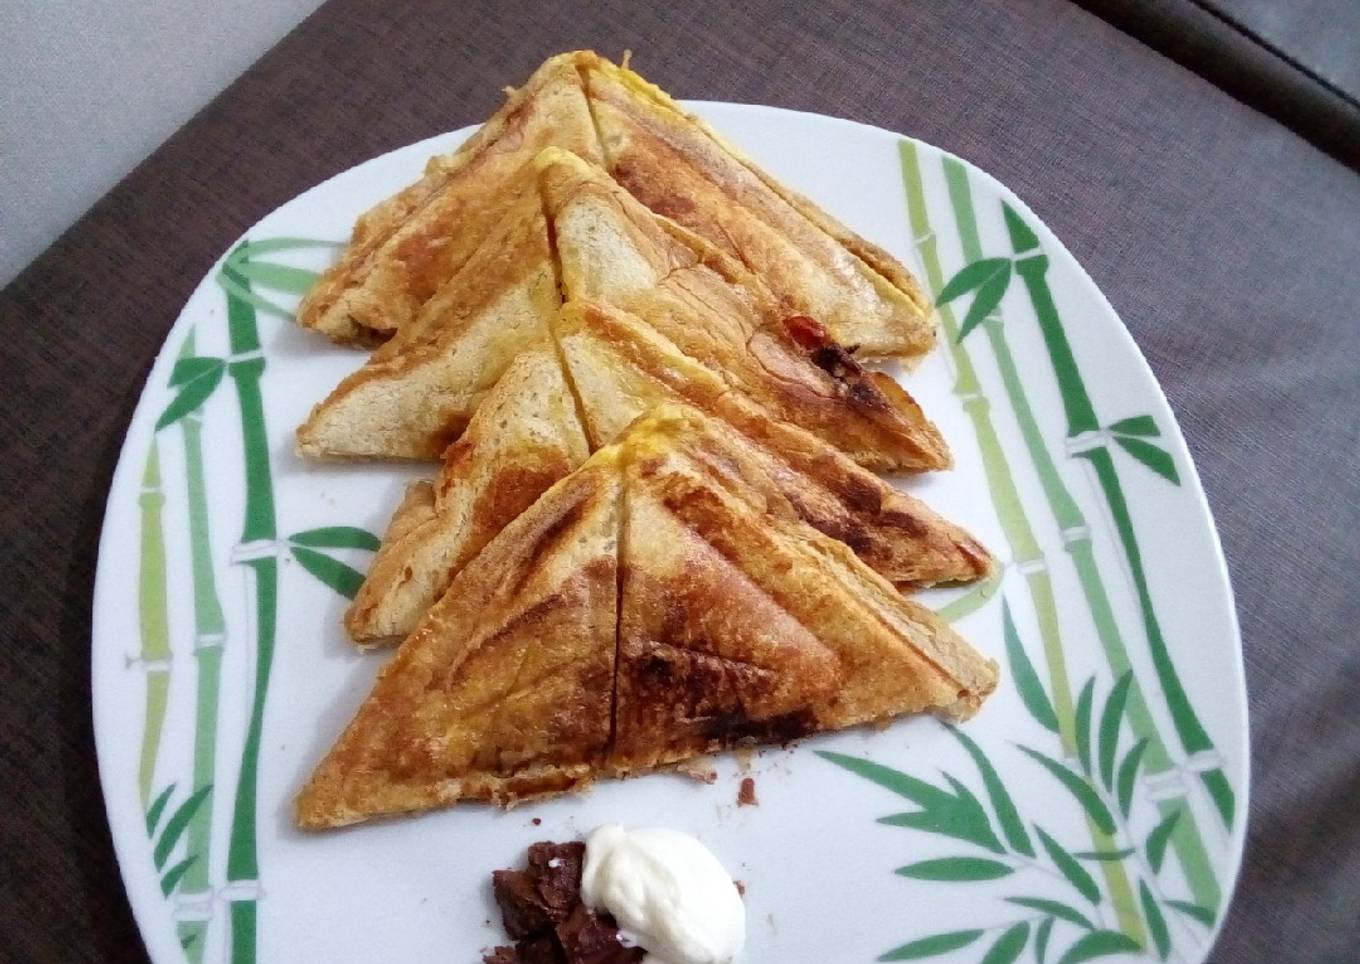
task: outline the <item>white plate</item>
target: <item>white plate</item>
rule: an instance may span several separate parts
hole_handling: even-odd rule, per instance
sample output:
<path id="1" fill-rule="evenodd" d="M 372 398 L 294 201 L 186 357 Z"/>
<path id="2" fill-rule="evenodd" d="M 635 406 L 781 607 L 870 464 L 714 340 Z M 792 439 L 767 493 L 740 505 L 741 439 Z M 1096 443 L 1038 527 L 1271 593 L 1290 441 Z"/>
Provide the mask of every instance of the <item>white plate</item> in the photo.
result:
<path id="1" fill-rule="evenodd" d="M 131 424 L 109 497 L 96 587 L 92 658 L 95 734 L 110 824 L 131 903 L 154 961 L 479 961 L 479 950 L 502 939 L 488 885 L 491 870 L 517 864 L 533 840 L 574 838 L 603 821 L 669 825 L 698 834 L 747 887 L 750 962 L 849 962 L 898 959 L 1011 960 L 1045 940 L 1048 961 L 1126 954 L 1199 962 L 1206 954 L 1238 872 L 1246 816 L 1248 740 L 1240 643 L 1222 554 L 1195 471 L 1165 398 L 1121 321 L 1062 244 L 1011 193 L 986 174 L 927 145 L 842 120 L 759 107 L 699 103 L 693 106 L 774 173 L 910 265 L 933 295 L 968 264 L 996 258 L 969 277 L 998 279 L 954 298 L 942 313 L 942 345 L 908 381 L 952 445 L 958 468 L 907 486 L 982 538 L 1006 565 L 999 585 L 925 596 L 1004 668 L 1003 684 L 975 720 L 956 733 L 929 718 L 812 739 L 752 762 L 760 806 L 737 808 L 738 762 L 724 757 L 713 786 L 666 774 L 599 786 L 591 793 L 504 812 L 476 805 L 319 836 L 292 829 L 291 797 L 366 693 L 384 655 L 358 655 L 340 632 L 342 565 L 364 568 L 368 550 L 323 544 L 357 541 L 349 526 L 380 533 L 413 467 L 312 465 L 293 455 L 293 428 L 361 356 L 296 328 L 288 316 L 308 275 L 269 269 L 269 264 L 319 271 L 335 256 L 335 244 L 269 244 L 270 239 L 345 239 L 356 214 L 415 178 L 429 155 L 454 148 L 469 131 L 446 134 L 358 165 L 264 217 L 222 261 L 250 276 L 253 302 L 228 297 L 217 265 L 194 293 L 165 342 Z M 960 341 L 957 334 L 976 300 L 1005 289 L 998 306 Z"/>

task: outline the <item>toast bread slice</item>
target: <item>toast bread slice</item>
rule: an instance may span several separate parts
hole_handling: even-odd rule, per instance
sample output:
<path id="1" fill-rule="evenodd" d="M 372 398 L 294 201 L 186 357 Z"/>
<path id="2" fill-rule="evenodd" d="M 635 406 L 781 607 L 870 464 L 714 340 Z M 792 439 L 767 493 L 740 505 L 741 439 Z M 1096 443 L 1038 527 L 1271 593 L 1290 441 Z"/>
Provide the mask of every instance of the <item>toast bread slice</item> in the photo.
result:
<path id="1" fill-rule="evenodd" d="M 806 198 L 777 181 L 741 151 L 637 73 L 586 50 L 550 57 L 465 144 L 453 153 L 432 158 L 419 181 L 360 216 L 346 250 L 299 306 L 299 322 L 343 342 L 374 345 L 402 329 L 466 260 L 495 216 L 504 181 L 541 148 L 555 145 L 606 165 L 611 174 L 647 207 L 690 228 L 766 279 L 785 313 L 817 317 L 838 344 L 857 347 L 863 355 L 919 359 L 933 346 L 934 334 L 927 301 L 908 271 L 886 251 L 864 240 Z"/>
<path id="2" fill-rule="evenodd" d="M 752 741 L 782 740 L 927 709 L 956 719 L 970 715 L 996 684 L 996 667 L 928 611 L 905 600 L 842 545 L 782 513 L 766 488 L 746 484 L 741 452 L 727 452 L 712 420 L 687 406 L 661 405 L 551 489 L 476 556 L 384 669 L 372 693 L 297 798 L 298 825 L 318 829 L 472 799 L 507 804 L 579 787 L 602 775 L 635 774 L 703 752 Z"/>
<path id="3" fill-rule="evenodd" d="M 395 514 L 359 590 L 343 618 L 347 632 L 359 645 L 383 645 L 397 642 L 411 632 L 428 609 L 444 594 L 455 575 L 497 534 L 537 500 L 542 493 L 585 461 L 590 450 L 556 352 L 546 345 L 520 354 L 478 409 L 464 435 L 446 451 L 436 485 L 414 485 Z"/>
<path id="4" fill-rule="evenodd" d="M 534 191 L 533 184 L 518 174 L 542 147 L 554 144 L 593 159 L 601 159 L 574 53 L 549 58 L 474 135 L 453 153 L 432 158 L 419 181 L 359 217 L 349 244 L 336 264 L 326 271 L 298 307 L 298 322 L 343 343 L 371 345 L 385 341 L 417 317 L 425 303 L 463 267 L 501 220 L 507 197 Z"/>
<path id="5" fill-rule="evenodd" d="M 652 210 L 677 221 L 741 261 L 768 283 L 786 314 L 806 314 L 820 321 L 840 345 L 857 346 L 863 355 L 919 359 L 934 346 L 934 329 L 927 300 L 905 267 L 883 249 L 864 240 L 805 197 L 780 183 L 741 151 L 636 72 L 585 51 L 577 57 L 608 170 L 627 191 Z"/>
<path id="6" fill-rule="evenodd" d="M 760 278 L 701 237 L 643 207 L 604 171 L 565 151 L 549 147 L 537 157 L 543 200 L 552 228 L 563 297 L 605 303 L 639 315 L 691 357 L 703 363 L 782 418 L 819 434 L 867 467 L 887 471 L 925 471 L 949 467 L 950 458 L 945 441 L 905 390 L 883 373 L 865 371 L 812 320 L 785 312 Z"/>
<path id="7" fill-rule="evenodd" d="M 518 170 L 513 183 L 537 181 L 537 190 L 508 190 L 499 221 L 460 269 L 421 309 L 413 320 L 315 408 L 298 432 L 298 450 L 311 457 L 435 459 L 466 427 L 478 405 L 518 353 L 540 344 L 563 296 L 602 299 L 640 314 L 681 348 L 782 417 L 819 434 L 871 469 L 917 471 L 943 468 L 951 464 L 946 444 L 907 392 L 884 374 L 864 371 L 810 319 L 783 319 L 765 287 L 740 265 L 693 234 L 643 208 L 598 168 L 566 151 L 550 147 Z"/>
<path id="8" fill-rule="evenodd" d="M 380 814 L 419 810 L 469 799 L 511 802 L 581 786 L 600 773 L 610 737 L 617 606 L 617 545 L 622 478 L 616 450 L 607 450 L 557 485 L 511 524 L 460 572 L 449 592 L 385 666 L 368 698 L 296 798 L 297 823 L 304 828 L 338 827 Z"/>
<path id="9" fill-rule="evenodd" d="M 821 531 L 850 545 L 866 563 L 903 589 L 976 580 L 991 572 L 991 556 L 972 536 L 809 433 L 778 420 L 635 317 L 618 310 L 582 302 L 568 302 L 551 326 L 559 355 L 545 347 L 521 354 L 481 405 L 464 436 L 446 452 L 436 488 L 416 508 L 400 507 L 344 621 L 349 635 L 362 646 L 388 645 L 408 634 L 472 556 L 551 484 L 585 461 L 588 451 L 609 445 L 638 417 L 663 402 L 685 402 L 725 423 L 711 430 L 725 433 L 727 451 L 740 451 L 750 467 L 748 482 L 759 480 L 786 501 L 788 512 Z M 405 521 L 417 512 L 422 513 L 418 524 Z"/>
<path id="10" fill-rule="evenodd" d="M 299 452 L 313 458 L 400 458 L 436 460 L 463 432 L 482 400 L 520 352 L 544 344 L 550 320 L 562 302 L 541 202 L 535 189 L 508 193 L 499 221 L 453 277 L 429 299 L 403 331 L 379 349 L 314 408 L 296 435 Z M 532 163 L 520 167 L 518 180 L 533 186 L 536 176 Z"/>

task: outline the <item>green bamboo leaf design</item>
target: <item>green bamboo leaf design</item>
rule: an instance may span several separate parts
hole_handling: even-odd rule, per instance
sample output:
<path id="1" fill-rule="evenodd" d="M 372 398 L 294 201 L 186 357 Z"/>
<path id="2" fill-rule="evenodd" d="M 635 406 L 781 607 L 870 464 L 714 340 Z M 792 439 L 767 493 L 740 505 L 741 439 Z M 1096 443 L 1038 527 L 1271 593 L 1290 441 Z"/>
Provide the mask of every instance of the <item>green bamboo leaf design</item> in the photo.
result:
<path id="1" fill-rule="evenodd" d="M 264 261 L 242 260 L 234 265 L 236 271 L 250 282 L 287 293 L 304 294 L 313 286 L 320 274 L 309 270 Z"/>
<path id="2" fill-rule="evenodd" d="M 1149 743 L 1149 738 L 1143 738 L 1133 746 L 1120 764 L 1116 779 L 1116 792 L 1121 813 L 1126 819 L 1129 815 L 1137 771 Z"/>
<path id="3" fill-rule="evenodd" d="M 913 812 L 896 814 L 881 818 L 876 822 L 886 825 L 919 830 L 949 836 L 979 845 L 996 853 L 1004 852 L 993 836 L 990 841 L 985 837 L 980 839 L 973 827 L 961 822 L 957 814 L 932 810 L 924 810 Z"/>
<path id="4" fill-rule="evenodd" d="M 1085 898 L 1095 904 L 1100 904 L 1101 895 L 1094 879 L 1060 844 L 1040 827 L 1036 826 L 1036 830 L 1045 849 L 1057 868 Z"/>
<path id="5" fill-rule="evenodd" d="M 1160 437 L 1160 430 L 1152 416 L 1148 415 L 1143 415 L 1122 419 L 1109 426 L 1109 430 L 1116 434 L 1151 437 Z"/>
<path id="6" fill-rule="evenodd" d="M 1020 922 L 1005 931 L 992 946 L 981 960 L 980 964 L 1012 964 L 1018 958 L 1025 948 L 1029 935 L 1030 928 L 1028 922 Z"/>
<path id="7" fill-rule="evenodd" d="M 1093 711 L 1094 689 L 1095 678 L 1091 677 L 1080 692 L 1076 709 L 1074 725 L 1078 755 L 1083 770 L 1088 776 L 1091 772 L 1091 722 Z"/>
<path id="8" fill-rule="evenodd" d="M 943 805 L 947 806 L 954 801 L 949 794 L 928 783 L 891 768 L 869 760 L 833 752 L 820 750 L 814 752 L 820 757 L 913 802 L 926 809 L 935 809 Z"/>
<path id="9" fill-rule="evenodd" d="M 1214 912 L 1210 909 L 1190 902 L 1168 899 L 1164 904 L 1192 918 L 1207 927 L 1212 927 L 1215 917 Z"/>
<path id="10" fill-rule="evenodd" d="M 1124 859 L 1135 852 L 1133 847 L 1112 851 L 1087 851 L 1073 852 L 1073 856 L 1079 859 L 1098 861 L 1115 861 Z"/>
<path id="11" fill-rule="evenodd" d="M 155 866 L 158 871 L 163 869 L 166 860 L 188 825 L 189 821 L 212 788 L 209 784 L 189 796 L 175 811 L 168 820 L 154 849 L 153 855 Z"/>
<path id="12" fill-rule="evenodd" d="M 225 363 L 218 359 L 195 359 L 192 361 L 207 361 L 211 364 L 204 368 L 201 373 L 186 381 L 161 415 L 155 426 L 157 432 L 198 409 L 211 395 L 221 381 L 225 370 Z"/>
<path id="13" fill-rule="evenodd" d="M 161 887 L 163 895 L 167 897 L 174 891 L 184 875 L 197 860 L 197 855 L 190 855 L 177 863 L 167 871 L 161 880 Z"/>
<path id="14" fill-rule="evenodd" d="M 350 548 L 376 551 L 380 546 L 380 539 L 370 532 L 361 528 L 349 526 L 333 526 L 310 529 L 294 534 L 289 540 L 296 545 L 317 548 Z"/>
<path id="15" fill-rule="evenodd" d="M 1145 851 L 1149 862 L 1155 872 L 1160 872 L 1167 844 L 1172 832 L 1180 817 L 1182 811 L 1177 810 L 1166 817 L 1150 832 L 1145 844 Z"/>
<path id="16" fill-rule="evenodd" d="M 333 241 L 321 239 L 294 237 L 279 237 L 245 242 L 232 251 L 227 260 L 235 268 L 242 260 L 280 251 L 320 247 L 340 248 L 344 246 L 344 242 Z"/>
<path id="17" fill-rule="evenodd" d="M 958 340 L 962 340 L 993 311 L 997 308 L 1005 294 L 1011 278 L 1011 261 L 1003 259 L 1005 269 L 980 286 L 959 328 Z"/>
<path id="18" fill-rule="evenodd" d="M 1036 933 L 1035 943 L 1036 959 L 1039 964 L 1044 964 L 1048 945 L 1055 920 L 1053 917 L 1047 917 L 1040 924 Z"/>
<path id="19" fill-rule="evenodd" d="M 217 276 L 218 283 L 229 296 L 250 307 L 287 320 L 293 320 L 294 316 L 291 312 L 261 297 L 246 287 L 239 275 L 234 269 L 224 268 Z"/>
<path id="20" fill-rule="evenodd" d="M 949 727 L 950 731 L 962 744 L 972 758 L 982 778 L 984 786 L 1006 840 L 1015 851 L 1030 857 L 1035 856 L 1035 851 L 1014 803 L 995 769 L 978 744 L 957 727 Z"/>
<path id="21" fill-rule="evenodd" d="M 181 357 L 174 366 L 168 383 L 170 387 L 181 387 L 194 380 L 209 374 L 216 368 L 221 368 L 224 364 L 223 360 L 219 358 L 200 356 Z"/>
<path id="22" fill-rule="evenodd" d="M 1115 829 L 1114 820 L 1108 809 L 1089 784 L 1083 778 L 1061 763 L 1037 751 L 1021 746 L 1022 751 L 1045 767 L 1051 773 L 1069 790 L 1090 816 L 1100 830 L 1108 834 L 1113 834 Z"/>
<path id="23" fill-rule="evenodd" d="M 949 882 L 963 882 L 999 879 L 1013 873 L 1013 868 L 1005 863 L 985 858 L 965 857 L 951 857 L 925 860 L 898 868 L 894 871 L 897 875 L 922 880 Z"/>
<path id="24" fill-rule="evenodd" d="M 294 546 L 291 551 L 293 555 L 303 567 L 320 581 L 344 597 L 353 600 L 364 580 L 363 574 L 349 566 L 321 553 L 302 547 Z"/>
<path id="25" fill-rule="evenodd" d="M 986 822 L 985 814 L 981 815 L 981 822 L 963 807 L 948 810 L 934 809 L 896 814 L 881 818 L 877 822 L 881 824 L 941 834 L 977 844 L 996 853 L 1004 853 L 1004 849 Z"/>
<path id="26" fill-rule="evenodd" d="M 1139 880 L 1140 900 L 1148 927 L 1158 954 L 1163 961 L 1167 958 L 1170 948 L 1170 938 L 1165 918 L 1157 904 L 1145 881 Z"/>
<path id="27" fill-rule="evenodd" d="M 968 590 L 937 610 L 936 615 L 944 622 L 952 624 L 981 609 L 1000 589 L 1004 571 L 1001 567 L 997 567 L 993 573 L 985 579 L 971 586 Z"/>
<path id="28" fill-rule="evenodd" d="M 1173 458 L 1169 454 L 1156 445 L 1139 439 L 1122 436 L 1115 436 L 1116 443 L 1138 461 L 1165 479 L 1177 485 L 1181 484 Z"/>
<path id="29" fill-rule="evenodd" d="M 1016 686 L 1023 703 L 1037 722 L 1055 734 L 1059 731 L 1058 721 L 1052 704 L 1019 638 L 1008 604 L 1003 602 L 1003 632 L 1007 657 Z"/>
<path id="30" fill-rule="evenodd" d="M 989 282 L 1004 274 L 1009 275 L 1011 263 L 1010 259 L 997 257 L 975 261 L 962 268 L 941 290 L 937 299 L 937 305 L 943 305 L 966 293 L 983 287 Z"/>
<path id="31" fill-rule="evenodd" d="M 171 783 L 157 797 L 152 803 L 146 814 L 146 825 L 148 836 L 152 836 L 163 812 L 176 786 L 175 782 Z"/>
<path id="32" fill-rule="evenodd" d="M 974 841 L 996 853 L 1004 853 L 1004 848 L 992 828 L 988 815 L 976 797 L 967 787 L 946 772 L 945 778 L 954 790 L 960 812 L 966 815 L 966 825 L 972 829 L 975 835 Z"/>
<path id="33" fill-rule="evenodd" d="M 1126 935 L 1117 931 L 1101 930 L 1083 936 L 1060 958 L 1058 964 L 1074 964 L 1100 957 L 1141 950 L 1139 943 Z"/>
<path id="34" fill-rule="evenodd" d="M 255 678 L 237 775 L 227 850 L 226 881 L 259 881 L 257 824 L 259 763 L 265 705 L 274 656 L 278 621 L 278 559 L 270 554 L 247 563 L 254 577 Z M 278 537 L 269 449 L 261 382 L 268 363 L 262 356 L 255 361 L 231 366 L 230 374 L 236 389 L 245 461 L 245 505 L 241 542 L 274 541 Z M 250 302 L 236 292 L 248 292 L 248 282 L 226 265 L 218 275 L 227 294 L 227 324 L 231 354 L 239 356 L 261 351 L 257 313 Z M 233 901 L 230 910 L 230 957 L 232 961 L 255 962 L 257 947 L 258 899 L 251 897 Z"/>
<path id="35" fill-rule="evenodd" d="M 1102 712 L 1099 728 L 1098 750 L 1099 770 L 1104 785 L 1108 790 L 1112 787 L 1114 776 L 1114 763 L 1118 745 L 1119 733 L 1132 678 L 1132 670 L 1125 672 L 1115 684 Z"/>
<path id="36" fill-rule="evenodd" d="M 1010 903 L 1067 921 L 1088 930 L 1094 930 L 1095 926 L 1085 915 L 1068 905 L 1057 901 L 1041 898 L 1019 897 L 1009 897 L 1004 899 Z"/>
<path id="37" fill-rule="evenodd" d="M 1013 248 L 1020 253 L 1039 247 L 1039 240 L 1033 231 L 1019 214 L 1008 204 L 1003 202 L 1003 214 Z"/>
<path id="38" fill-rule="evenodd" d="M 884 953 L 876 960 L 883 962 L 914 960 L 944 954 L 964 947 L 974 942 L 983 934 L 983 930 L 966 930 L 939 934 L 914 941 Z"/>

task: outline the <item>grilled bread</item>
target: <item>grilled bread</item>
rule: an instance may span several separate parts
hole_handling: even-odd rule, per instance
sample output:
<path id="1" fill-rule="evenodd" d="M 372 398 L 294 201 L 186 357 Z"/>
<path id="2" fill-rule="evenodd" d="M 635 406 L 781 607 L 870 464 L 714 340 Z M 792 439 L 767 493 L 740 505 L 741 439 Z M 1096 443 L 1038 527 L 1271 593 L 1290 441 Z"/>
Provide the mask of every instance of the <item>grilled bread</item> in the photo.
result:
<path id="1" fill-rule="evenodd" d="M 727 451 L 722 428 L 693 408 L 663 404 L 553 487 L 482 550 L 399 649 L 355 717 L 297 798 L 298 824 L 318 829 L 471 799 L 509 803 L 579 787 L 600 776 L 633 774 L 743 741 L 779 740 L 929 709 L 955 719 L 971 715 L 995 685 L 997 668 L 926 610 L 907 601 L 842 545 L 788 516 L 776 492 L 745 482 L 743 453 Z"/>
<path id="2" fill-rule="evenodd" d="M 400 458 L 435 460 L 463 432 L 484 397 L 519 353 L 544 344 L 549 322 L 561 302 L 542 204 L 535 189 L 508 191 L 503 205 L 487 212 L 497 223 L 488 229 L 482 243 L 440 291 L 430 298 L 402 332 L 376 351 L 364 366 L 341 382 L 298 429 L 298 449 L 304 455 L 320 458 Z M 536 184 L 532 158 L 519 172 L 515 183 Z"/>
<path id="3" fill-rule="evenodd" d="M 298 321 L 341 342 L 372 345 L 392 337 L 420 314 L 422 306 L 472 258 L 504 215 L 504 207 L 535 188 L 531 180 L 521 177 L 521 169 L 544 147 L 554 144 L 591 159 L 601 160 L 575 53 L 549 58 L 468 141 L 452 154 L 431 158 L 421 180 L 361 216 L 337 264 L 327 271 L 299 306 Z"/>
<path id="4" fill-rule="evenodd" d="M 774 415 L 814 431 L 872 469 L 918 471 L 943 468 L 951 463 L 946 444 L 912 398 L 885 374 L 863 371 L 813 320 L 800 316 L 785 318 L 763 284 L 739 264 L 692 233 L 648 211 L 617 186 L 604 171 L 565 151 L 549 148 L 518 176 L 538 178 L 540 192 L 513 191 L 501 221 L 458 273 L 423 307 L 419 316 L 316 407 L 297 435 L 301 452 L 316 457 L 401 457 L 433 459 L 463 431 L 480 401 L 518 353 L 541 343 L 562 296 L 600 300 L 639 314 L 687 353 L 766 406 Z"/>
<path id="5" fill-rule="evenodd" d="M 411 632 L 459 571 L 489 541 L 554 483 L 585 462 L 590 450 L 556 352 L 546 346 L 519 355 L 478 410 L 465 434 L 446 452 L 436 486 L 414 486 L 394 516 L 365 579 L 344 617 L 350 637 L 362 645 L 394 644 Z"/>
<path id="6" fill-rule="evenodd" d="M 436 606 L 383 670 L 370 696 L 297 798 L 298 822 L 305 827 L 335 827 L 384 813 L 422 809 L 469 799 L 508 801 L 566 790 L 596 777 L 604 763 L 610 733 L 617 608 L 617 553 L 621 484 L 617 453 L 609 450 L 561 482 L 488 545 L 459 575 L 444 602 Z"/>
<path id="7" fill-rule="evenodd" d="M 643 207 L 603 171 L 564 151 L 549 148 L 537 157 L 545 207 L 554 230 L 561 285 L 565 297 L 605 303 L 639 315 L 691 357 L 703 363 L 769 408 L 774 415 L 821 435 L 867 467 L 881 470 L 918 471 L 946 468 L 951 462 L 945 442 L 909 395 L 887 375 L 862 370 L 813 320 L 786 312 L 757 275 L 697 235 Z"/>
<path id="8" fill-rule="evenodd" d="M 683 401 L 727 423 L 728 450 L 744 452 L 754 471 L 786 499 L 792 513 L 821 532 L 848 543 L 867 564 L 903 589 L 979 578 L 990 572 L 991 557 L 969 534 L 858 465 L 810 433 L 783 422 L 692 359 L 635 315 L 587 302 L 568 302 L 551 326 L 565 372 L 550 349 L 521 354 L 480 407 L 464 437 L 447 452 L 435 494 L 420 504 L 420 524 L 407 522 L 416 509 L 400 508 L 344 623 L 353 640 L 365 646 L 395 642 L 411 630 L 475 552 L 548 487 L 586 459 L 586 450 L 608 445 L 637 417 L 665 401 Z"/>
<path id="9" fill-rule="evenodd" d="M 645 206 L 684 225 L 744 263 L 767 282 L 786 314 L 806 314 L 819 320 L 839 344 L 858 347 L 864 355 L 919 359 L 932 348 L 935 336 L 928 303 L 914 279 L 893 256 L 850 231 L 808 199 L 787 188 L 661 90 L 632 71 L 587 51 L 577 55 L 608 171 Z"/>
<path id="10" fill-rule="evenodd" d="M 360 217 L 347 250 L 300 305 L 299 322 L 343 342 L 374 344 L 402 330 L 472 255 L 495 220 L 501 200 L 522 163 L 547 146 L 557 146 L 601 164 L 647 207 L 688 227 L 765 278 L 785 314 L 806 314 L 819 320 L 838 344 L 858 347 L 862 354 L 916 360 L 934 344 L 928 305 L 907 270 L 889 254 L 854 234 L 804 197 L 788 189 L 644 78 L 587 50 L 549 58 L 486 124 L 457 151 L 431 160 L 421 180 Z"/>

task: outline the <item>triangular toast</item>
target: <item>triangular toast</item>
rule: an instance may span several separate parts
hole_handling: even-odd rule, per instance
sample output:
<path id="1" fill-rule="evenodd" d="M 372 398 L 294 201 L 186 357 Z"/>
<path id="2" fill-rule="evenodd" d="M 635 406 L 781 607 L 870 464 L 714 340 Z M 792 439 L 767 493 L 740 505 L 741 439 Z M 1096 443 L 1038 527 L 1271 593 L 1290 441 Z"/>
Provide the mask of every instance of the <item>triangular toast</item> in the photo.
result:
<path id="1" fill-rule="evenodd" d="M 535 193 L 532 181 L 520 177 L 523 168 L 542 148 L 553 144 L 594 160 L 601 159 L 574 53 L 549 58 L 468 141 L 452 154 L 432 157 L 421 180 L 361 216 L 338 263 L 326 272 L 298 307 L 298 322 L 342 342 L 372 344 L 390 337 L 416 318 L 425 302 L 462 268 L 506 216 L 504 208 L 524 192 Z"/>
<path id="2" fill-rule="evenodd" d="M 809 318 L 784 318 L 760 281 L 727 256 L 688 231 L 649 212 L 619 188 L 604 171 L 567 152 L 549 148 L 535 160 L 542 200 L 525 191 L 514 191 L 504 220 L 451 281 L 426 304 L 417 318 L 316 407 L 297 434 L 300 451 L 316 457 L 434 457 L 463 431 L 480 401 L 518 352 L 539 343 L 562 295 L 606 301 L 638 313 L 690 355 L 785 419 L 817 433 L 870 469 L 920 471 L 947 467 L 951 463 L 945 442 L 911 397 L 886 374 L 864 371 Z"/>
<path id="3" fill-rule="evenodd" d="M 868 468 L 915 471 L 946 468 L 950 461 L 945 442 L 911 397 L 894 381 L 882 373 L 864 371 L 808 318 L 792 315 L 773 298 L 761 278 L 699 236 L 643 207 L 604 171 L 567 152 L 550 147 L 537 157 L 545 208 L 552 226 L 563 297 L 606 303 L 641 316 L 688 355 L 714 370 L 780 417 L 821 435 Z"/>
<path id="4" fill-rule="evenodd" d="M 466 433 L 446 452 L 436 487 L 424 483 L 413 486 L 392 520 L 364 581 L 346 613 L 344 622 L 351 637 L 362 644 L 395 642 L 406 636 L 459 572 L 478 551 L 549 488 L 584 462 L 590 452 L 563 369 L 550 345 L 520 354 L 478 409 Z"/>
<path id="5" fill-rule="evenodd" d="M 744 483 L 739 452 L 725 458 L 711 419 L 686 406 L 662 405 L 559 483 L 487 545 L 399 650 L 354 719 L 298 797 L 298 824 L 317 829 L 469 799 L 510 803 L 579 786 L 600 775 L 637 773 L 699 753 L 753 740 L 778 740 L 928 709 L 952 717 L 969 716 L 996 684 L 996 668 L 928 611 L 905 600 L 844 547 L 771 506 L 768 492 Z"/>
<path id="6" fill-rule="evenodd" d="M 378 814 L 424 809 L 465 799 L 512 801 L 568 789 L 590 780 L 601 771 L 610 736 L 617 607 L 617 553 L 621 484 L 617 450 L 606 450 L 559 484 L 512 523 L 460 573 L 445 603 L 436 606 L 383 670 L 374 689 L 297 799 L 298 824 L 315 828 L 340 826 Z"/>
<path id="7" fill-rule="evenodd" d="M 742 447 L 806 524 L 851 546 L 864 561 L 890 581 L 905 589 L 976 580 L 991 572 L 991 556 L 973 537 L 917 500 L 859 465 L 813 434 L 781 420 L 741 391 L 730 389 L 642 319 L 619 309 L 587 302 L 568 302 L 552 324 L 589 436 L 596 448 L 617 437 L 631 421 L 661 402 L 681 401 L 721 420 L 735 432 L 728 447 Z"/>
<path id="8" fill-rule="evenodd" d="M 545 344 L 549 321 L 562 302 L 538 189 L 527 190 L 508 189 L 496 224 L 449 282 L 432 297 L 397 336 L 377 350 L 361 368 L 343 380 L 298 429 L 298 448 L 304 455 L 323 458 L 404 458 L 434 460 L 462 433 L 486 394 L 520 352 Z M 534 186 L 537 176 L 531 161 L 510 181 Z"/>
<path id="9" fill-rule="evenodd" d="M 935 342 L 928 302 L 907 270 L 889 254 L 850 231 L 807 198 L 787 188 L 661 90 L 625 66 L 618 66 L 588 51 L 577 55 L 608 171 L 643 204 L 703 236 L 761 276 L 777 296 L 785 313 L 816 317 L 840 345 L 857 346 L 865 355 L 921 358 Z"/>
<path id="10" fill-rule="evenodd" d="M 464 563 L 535 497 L 585 459 L 585 449 L 607 446 L 637 417 L 663 401 L 683 401 L 728 423 L 727 448 L 740 451 L 804 522 L 849 544 L 871 567 L 904 588 L 977 579 L 990 571 L 990 555 L 967 533 L 805 431 L 780 422 L 634 316 L 599 305 L 569 301 L 552 324 L 566 372 L 548 349 L 522 354 L 482 404 L 463 438 L 447 452 L 438 483 L 438 496 L 398 510 L 366 578 L 346 616 L 346 629 L 361 646 L 390 643 L 410 632 Z"/>
<path id="11" fill-rule="evenodd" d="M 816 317 L 839 345 L 857 346 L 864 355 L 920 359 L 934 343 L 928 306 L 916 283 L 900 263 L 761 170 L 754 162 L 638 74 L 586 50 L 551 57 L 468 142 L 451 154 L 433 158 L 420 181 L 361 216 L 346 251 L 299 307 L 299 321 L 340 341 L 372 344 L 404 328 L 422 306 L 460 267 L 496 221 L 504 181 L 541 148 L 553 145 L 605 164 L 611 174 L 649 208 L 688 227 L 768 280 L 784 313 Z"/>

